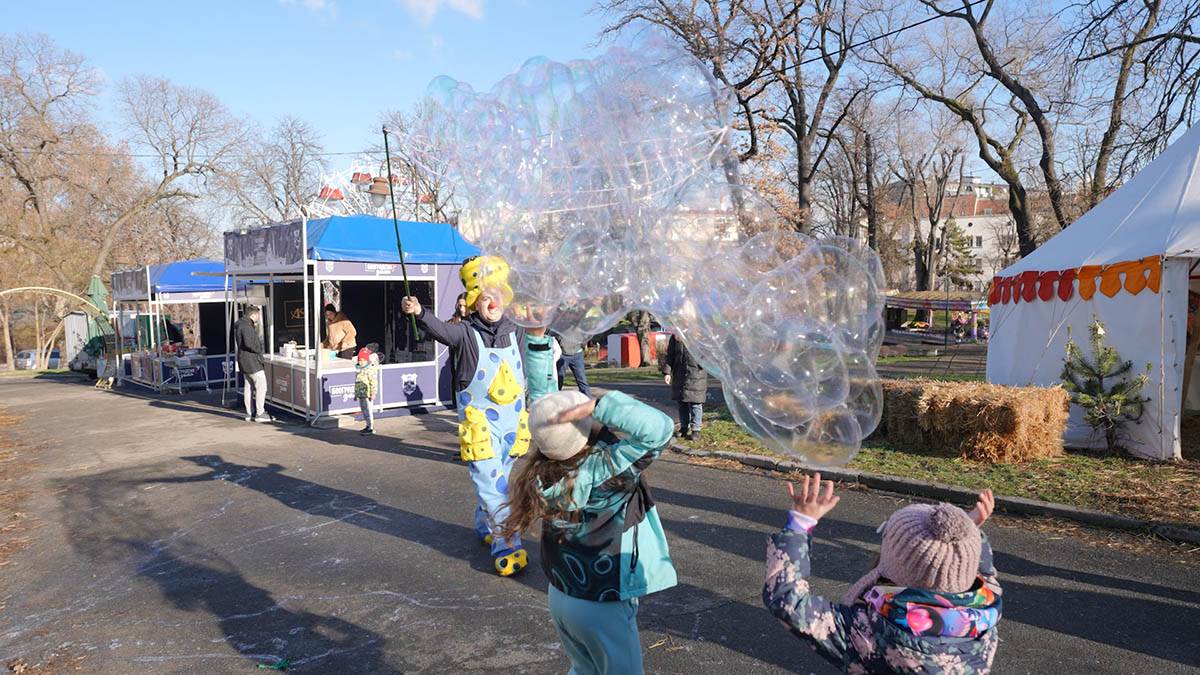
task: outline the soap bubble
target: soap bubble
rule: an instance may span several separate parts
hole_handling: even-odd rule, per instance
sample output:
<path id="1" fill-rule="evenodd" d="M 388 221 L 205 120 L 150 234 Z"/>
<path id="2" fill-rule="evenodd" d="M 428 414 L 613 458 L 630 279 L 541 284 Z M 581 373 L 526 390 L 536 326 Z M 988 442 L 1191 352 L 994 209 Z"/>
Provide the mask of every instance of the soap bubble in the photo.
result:
<path id="1" fill-rule="evenodd" d="M 636 309 L 651 311 L 705 369 L 722 380 L 726 406 L 735 421 L 769 447 L 821 465 L 847 462 L 880 420 L 883 399 L 874 364 L 883 337 L 882 308 L 883 268 L 876 253 L 853 238 L 800 235 L 769 203 L 743 184 L 731 127 L 737 100 L 714 80 L 709 69 L 669 41 L 653 35 L 631 48 L 615 47 L 596 59 L 562 63 L 535 57 L 485 92 L 443 76 L 430 83 L 423 122 L 411 131 L 409 155 L 453 185 L 464 203 L 459 227 L 487 253 L 507 260 L 511 299 L 507 314 L 523 326 L 548 326 L 571 352 Z M 421 155 L 424 146 L 439 148 L 437 158 Z"/>

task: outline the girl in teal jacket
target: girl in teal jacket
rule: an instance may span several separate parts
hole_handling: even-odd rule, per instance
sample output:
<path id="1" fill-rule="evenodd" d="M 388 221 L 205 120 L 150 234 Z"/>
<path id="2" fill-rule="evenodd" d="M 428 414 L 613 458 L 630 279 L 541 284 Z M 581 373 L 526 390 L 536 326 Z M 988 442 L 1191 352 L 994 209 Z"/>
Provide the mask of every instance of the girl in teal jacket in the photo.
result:
<path id="1" fill-rule="evenodd" d="M 548 591 L 550 612 L 575 673 L 639 673 L 643 669 L 636 619 L 638 598 L 676 585 L 677 579 L 660 519 L 642 473 L 669 444 L 674 426 L 669 416 L 616 390 L 595 401 L 575 390 L 548 394 L 534 403 L 529 418 L 534 448 L 510 485 L 511 509 L 504 532 L 518 534 L 542 519 L 542 565 L 550 583 Z M 627 435 L 619 440 L 613 429 Z"/>

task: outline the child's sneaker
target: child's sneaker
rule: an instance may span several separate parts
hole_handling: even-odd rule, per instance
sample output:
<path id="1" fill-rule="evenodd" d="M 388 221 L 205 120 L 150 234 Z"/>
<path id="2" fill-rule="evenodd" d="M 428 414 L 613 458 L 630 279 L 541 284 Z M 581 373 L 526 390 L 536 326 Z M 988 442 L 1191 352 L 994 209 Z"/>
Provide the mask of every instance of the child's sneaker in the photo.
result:
<path id="1" fill-rule="evenodd" d="M 515 549 L 509 549 L 507 553 L 502 552 L 501 554 L 494 557 L 494 563 L 496 571 L 502 576 L 510 576 L 519 572 L 525 568 L 528 564 L 527 553 L 522 547 Z"/>

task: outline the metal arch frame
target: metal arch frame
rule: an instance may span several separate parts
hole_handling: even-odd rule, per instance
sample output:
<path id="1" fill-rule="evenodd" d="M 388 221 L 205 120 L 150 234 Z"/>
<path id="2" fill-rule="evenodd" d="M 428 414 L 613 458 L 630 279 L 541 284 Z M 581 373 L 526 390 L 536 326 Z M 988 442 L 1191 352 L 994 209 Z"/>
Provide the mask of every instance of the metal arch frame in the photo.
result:
<path id="1" fill-rule="evenodd" d="M 62 297 L 78 302 L 83 308 L 106 321 L 109 319 L 108 313 L 94 306 L 91 301 L 73 293 L 60 289 L 49 287 L 29 286 L 31 287 L 21 287 L 10 289 L 0 290 L 0 297 L 12 294 L 25 293 L 40 293 Z"/>
<path id="2" fill-rule="evenodd" d="M 106 323 L 110 320 L 109 313 L 97 307 L 89 300 L 68 291 L 51 287 L 29 286 L 0 290 L 0 297 L 22 293 L 43 294 L 67 299 L 78 303 L 79 307 L 96 318 L 102 319 Z M 119 341 L 118 339 L 117 366 L 119 372 L 121 368 Z"/>

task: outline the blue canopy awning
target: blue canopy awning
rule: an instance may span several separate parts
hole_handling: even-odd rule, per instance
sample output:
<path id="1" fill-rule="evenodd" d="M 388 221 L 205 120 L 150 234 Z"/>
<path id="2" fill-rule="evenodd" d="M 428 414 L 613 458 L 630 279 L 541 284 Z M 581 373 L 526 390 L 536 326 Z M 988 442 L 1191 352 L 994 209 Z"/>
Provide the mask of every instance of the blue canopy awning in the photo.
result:
<path id="1" fill-rule="evenodd" d="M 309 260 L 329 261 L 399 263 L 395 231 L 392 220 L 370 215 L 335 216 L 309 221 L 307 235 Z M 464 239 L 454 227 L 445 223 L 400 221 L 398 224 L 403 245 L 406 263 L 427 264 L 458 264 L 468 257 L 479 255 L 480 249 Z"/>
<path id="2" fill-rule="evenodd" d="M 144 301 L 150 293 L 157 297 L 162 294 L 204 294 L 221 293 L 225 290 L 224 265 L 222 261 L 199 259 L 150 265 L 114 272 L 111 278 L 113 290 L 112 297 L 114 301 Z M 245 287 L 243 282 L 239 287 Z"/>
<path id="3" fill-rule="evenodd" d="M 201 259 L 174 262 L 150 266 L 150 280 L 152 293 L 210 292 L 215 291 L 223 291 L 225 287 L 224 272 L 224 265 L 222 261 Z M 214 274 L 219 276 L 196 276 L 197 273 L 206 275 Z"/>

